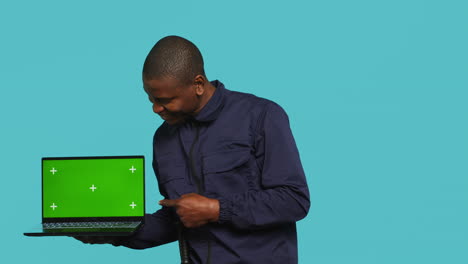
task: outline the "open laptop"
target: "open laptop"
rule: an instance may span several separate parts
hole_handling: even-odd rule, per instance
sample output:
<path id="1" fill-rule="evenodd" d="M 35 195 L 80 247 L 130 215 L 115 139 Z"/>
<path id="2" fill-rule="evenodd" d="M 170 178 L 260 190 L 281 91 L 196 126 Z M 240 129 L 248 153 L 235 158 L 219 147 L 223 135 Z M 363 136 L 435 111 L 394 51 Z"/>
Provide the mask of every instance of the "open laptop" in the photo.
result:
<path id="1" fill-rule="evenodd" d="M 104 157 L 53 157 L 42 158 L 42 224 L 25 233 L 26 236 L 127 236 L 136 231 L 143 223 L 145 211 L 145 183 L 144 156 L 108 156 Z"/>

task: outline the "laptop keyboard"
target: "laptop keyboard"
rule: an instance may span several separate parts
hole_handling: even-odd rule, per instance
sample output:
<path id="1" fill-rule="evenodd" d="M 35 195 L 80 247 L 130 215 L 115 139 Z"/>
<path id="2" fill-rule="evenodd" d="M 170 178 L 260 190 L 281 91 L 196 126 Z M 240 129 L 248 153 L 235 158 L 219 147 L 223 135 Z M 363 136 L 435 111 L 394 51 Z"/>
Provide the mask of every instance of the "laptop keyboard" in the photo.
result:
<path id="1" fill-rule="evenodd" d="M 141 222 L 62 222 L 58 223 L 43 223 L 43 228 L 46 229 L 51 229 L 78 228 L 133 228 L 137 227 L 140 223 Z"/>

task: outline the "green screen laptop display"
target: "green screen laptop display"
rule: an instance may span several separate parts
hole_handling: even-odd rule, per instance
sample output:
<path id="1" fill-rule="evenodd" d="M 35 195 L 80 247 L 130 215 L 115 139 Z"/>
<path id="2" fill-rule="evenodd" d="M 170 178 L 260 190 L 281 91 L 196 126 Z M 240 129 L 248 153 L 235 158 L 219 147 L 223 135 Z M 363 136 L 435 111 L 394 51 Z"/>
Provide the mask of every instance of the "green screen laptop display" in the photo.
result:
<path id="1" fill-rule="evenodd" d="M 95 158 L 73 159 L 43 159 L 42 169 L 43 177 L 43 218 L 78 217 L 107 217 L 144 216 L 144 158 L 130 157 L 128 158 Z"/>

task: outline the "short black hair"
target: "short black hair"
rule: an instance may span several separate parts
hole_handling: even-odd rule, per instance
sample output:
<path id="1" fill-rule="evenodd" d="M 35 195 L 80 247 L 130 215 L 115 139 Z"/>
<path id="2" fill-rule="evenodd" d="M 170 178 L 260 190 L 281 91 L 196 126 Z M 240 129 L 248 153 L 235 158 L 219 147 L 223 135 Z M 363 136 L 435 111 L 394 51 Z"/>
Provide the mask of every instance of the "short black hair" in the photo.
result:
<path id="1" fill-rule="evenodd" d="M 153 47 L 147 56 L 143 68 L 143 78 L 152 79 L 168 77 L 172 77 L 182 82 L 183 83 L 190 84 L 197 75 L 202 75 L 206 78 L 204 70 L 204 65 L 203 58 L 200 51 L 193 43 L 186 39 L 178 36 L 168 36 L 159 40 Z"/>

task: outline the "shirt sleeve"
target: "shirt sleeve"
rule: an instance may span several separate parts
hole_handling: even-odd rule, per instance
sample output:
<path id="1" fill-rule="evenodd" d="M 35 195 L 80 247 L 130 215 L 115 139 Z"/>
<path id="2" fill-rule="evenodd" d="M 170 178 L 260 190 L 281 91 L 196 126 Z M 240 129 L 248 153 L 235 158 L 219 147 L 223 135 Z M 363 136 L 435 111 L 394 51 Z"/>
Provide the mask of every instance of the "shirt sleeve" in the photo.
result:
<path id="1" fill-rule="evenodd" d="M 114 245 L 117 246 L 123 246 L 135 249 L 143 249 L 153 247 L 172 242 L 177 241 L 177 232 L 175 212 L 173 208 L 163 207 L 152 214 L 146 214 L 144 220 L 145 221 L 143 227 L 139 229 L 136 233 L 129 237 L 123 239 Z M 159 174 L 158 166 L 156 160 L 156 154 L 153 149 L 153 168 L 157 177 Z M 168 199 L 168 196 L 160 184 L 159 186 L 159 190 L 162 196 Z"/>
<path id="2" fill-rule="evenodd" d="M 261 190 L 249 191 L 220 198 L 220 210 L 219 223 L 229 223 L 240 229 L 256 229 L 298 221 L 306 216 L 310 207 L 309 191 L 296 144 L 291 131 L 287 114 L 279 105 L 271 102 L 265 108 L 264 112 L 259 119 L 255 145 L 256 159 L 261 171 Z"/>
<path id="3" fill-rule="evenodd" d="M 115 244 L 115 246 L 123 246 L 134 249 L 143 249 L 153 247 L 172 242 L 177 240 L 177 234 L 175 229 L 174 222 L 172 215 L 172 212 L 169 211 L 170 208 L 162 208 L 154 213 L 145 215 L 145 224 L 133 235 L 122 240 Z"/>

